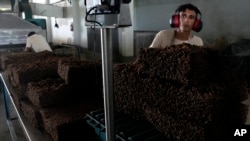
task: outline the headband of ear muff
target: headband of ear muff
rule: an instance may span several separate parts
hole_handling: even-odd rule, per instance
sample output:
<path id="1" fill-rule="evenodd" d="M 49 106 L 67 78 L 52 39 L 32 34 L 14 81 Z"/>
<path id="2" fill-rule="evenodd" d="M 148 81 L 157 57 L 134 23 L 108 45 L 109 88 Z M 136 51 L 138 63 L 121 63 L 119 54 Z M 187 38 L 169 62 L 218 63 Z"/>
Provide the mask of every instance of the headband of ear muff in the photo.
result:
<path id="1" fill-rule="evenodd" d="M 179 12 L 179 8 L 178 8 L 175 13 L 174 16 L 173 14 L 170 20 L 170 25 L 172 28 L 176 28 L 179 27 L 180 24 L 179 19 L 180 19 L 179 14 L 180 10 Z M 199 32 L 202 28 L 203 24 L 201 19 L 201 15 L 202 16 L 200 11 L 198 9 L 197 15 L 198 13 L 197 17 L 192 29 L 193 30 L 197 32 Z M 199 18 L 198 16 L 199 14 L 200 16 Z"/>

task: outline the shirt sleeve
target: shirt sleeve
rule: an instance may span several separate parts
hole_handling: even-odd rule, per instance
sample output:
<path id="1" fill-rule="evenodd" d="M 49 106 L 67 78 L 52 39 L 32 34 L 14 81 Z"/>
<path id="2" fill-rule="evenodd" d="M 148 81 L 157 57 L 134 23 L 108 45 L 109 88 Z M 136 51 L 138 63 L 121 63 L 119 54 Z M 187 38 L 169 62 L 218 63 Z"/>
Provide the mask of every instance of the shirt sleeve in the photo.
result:
<path id="1" fill-rule="evenodd" d="M 31 42 L 29 38 L 27 38 L 26 43 L 26 47 L 32 47 Z"/>
<path id="2" fill-rule="evenodd" d="M 200 45 L 203 46 L 204 46 L 203 40 L 201 38 L 200 40 Z"/>
<path id="3" fill-rule="evenodd" d="M 161 39 L 160 35 L 161 37 L 161 32 L 158 32 L 155 36 L 150 46 L 149 45 L 150 48 L 159 47 L 161 43 Z"/>
<path id="4" fill-rule="evenodd" d="M 198 46 L 203 46 L 204 45 L 203 41 L 200 37 L 196 36 L 194 36 L 193 44 L 197 45 Z"/>
<path id="5" fill-rule="evenodd" d="M 174 37 L 174 30 L 162 30 L 158 32 L 155 37 L 150 46 L 150 47 L 155 48 L 164 48 L 172 44 Z"/>

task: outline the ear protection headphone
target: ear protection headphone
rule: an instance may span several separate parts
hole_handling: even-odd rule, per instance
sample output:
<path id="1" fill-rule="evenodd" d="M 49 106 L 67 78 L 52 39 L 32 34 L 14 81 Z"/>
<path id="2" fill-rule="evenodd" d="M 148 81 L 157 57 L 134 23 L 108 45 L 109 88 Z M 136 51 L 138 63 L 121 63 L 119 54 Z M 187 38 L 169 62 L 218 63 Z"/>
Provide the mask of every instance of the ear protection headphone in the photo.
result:
<path id="1" fill-rule="evenodd" d="M 179 27 L 180 23 L 179 19 L 180 20 L 179 12 L 180 14 L 179 7 L 175 12 L 174 16 L 173 14 L 170 20 L 170 26 L 173 28 Z M 202 28 L 203 24 L 201 18 L 201 16 L 202 16 L 200 11 L 197 9 L 198 10 L 197 14 L 197 18 L 196 19 L 192 28 L 192 30 L 197 31 L 195 32 L 199 32 Z M 200 17 L 198 17 L 199 16 L 200 14 Z"/>

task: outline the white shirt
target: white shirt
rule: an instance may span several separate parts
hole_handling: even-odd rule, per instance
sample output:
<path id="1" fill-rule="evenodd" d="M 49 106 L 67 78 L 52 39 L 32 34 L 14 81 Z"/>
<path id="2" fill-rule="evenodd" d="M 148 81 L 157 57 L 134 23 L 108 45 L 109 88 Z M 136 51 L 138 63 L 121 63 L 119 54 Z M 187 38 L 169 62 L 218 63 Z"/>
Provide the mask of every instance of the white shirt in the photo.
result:
<path id="1" fill-rule="evenodd" d="M 163 48 L 167 47 L 171 45 L 175 45 L 183 43 L 185 43 L 185 42 L 190 44 L 199 46 L 203 46 L 203 42 L 201 38 L 197 36 L 193 35 L 190 39 L 186 41 L 182 41 L 175 38 L 175 30 L 161 30 L 163 31 L 159 31 L 156 35 L 151 45 L 149 46 L 152 47 L 159 48 Z"/>
<path id="2" fill-rule="evenodd" d="M 175 45 L 182 44 L 183 43 L 187 43 L 192 45 L 203 46 L 203 42 L 201 41 L 200 40 L 197 36 L 193 35 L 195 36 L 191 37 L 187 40 L 182 40 L 175 38 L 172 44 Z"/>
<path id="3" fill-rule="evenodd" d="M 50 46 L 46 40 L 42 35 L 35 34 L 27 38 L 26 43 L 26 48 L 28 47 L 32 48 L 34 52 L 38 52 L 45 51 L 45 50 L 53 52 L 52 51 L 52 50 Z"/>

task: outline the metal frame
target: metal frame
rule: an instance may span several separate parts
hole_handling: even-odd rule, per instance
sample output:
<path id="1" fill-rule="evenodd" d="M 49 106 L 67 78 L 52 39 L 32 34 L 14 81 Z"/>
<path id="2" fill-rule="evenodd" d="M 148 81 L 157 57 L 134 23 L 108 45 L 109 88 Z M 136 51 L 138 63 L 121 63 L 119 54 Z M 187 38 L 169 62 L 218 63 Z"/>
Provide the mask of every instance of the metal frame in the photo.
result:
<path id="1" fill-rule="evenodd" d="M 25 125 L 24 124 L 17 108 L 14 103 L 14 100 L 13 100 L 6 83 L 5 82 L 4 78 L 2 74 L 0 74 L 1 80 L 1 85 L 2 91 L 4 98 L 4 102 L 6 115 L 8 127 L 11 135 L 11 137 L 13 141 L 17 141 L 17 136 L 12 122 L 13 120 L 17 120 L 18 119 L 21 126 L 26 137 L 28 141 L 31 141 L 31 137 L 30 137 Z M 17 117 L 12 117 L 12 115 L 10 113 L 10 107 L 11 105 L 9 104 L 12 104 L 17 115 Z"/>
<path id="2" fill-rule="evenodd" d="M 13 122 L 18 120 L 19 124 L 21 127 L 23 131 L 24 135 L 27 140 L 28 141 L 49 141 L 51 140 L 49 136 L 46 134 L 31 126 L 29 122 L 19 111 L 16 106 L 9 90 L 8 87 L 9 86 L 6 78 L 4 74 L 2 73 L 0 73 L 0 81 L 1 85 L 2 93 L 4 97 L 4 101 L 6 116 L 7 123 L 10 133 L 12 141 L 17 141 L 19 140 L 15 130 L 16 128 L 17 130 L 16 126 L 14 126 Z M 14 113 L 12 113 L 13 111 L 14 109 Z M 15 116 L 14 114 L 15 112 Z"/>

